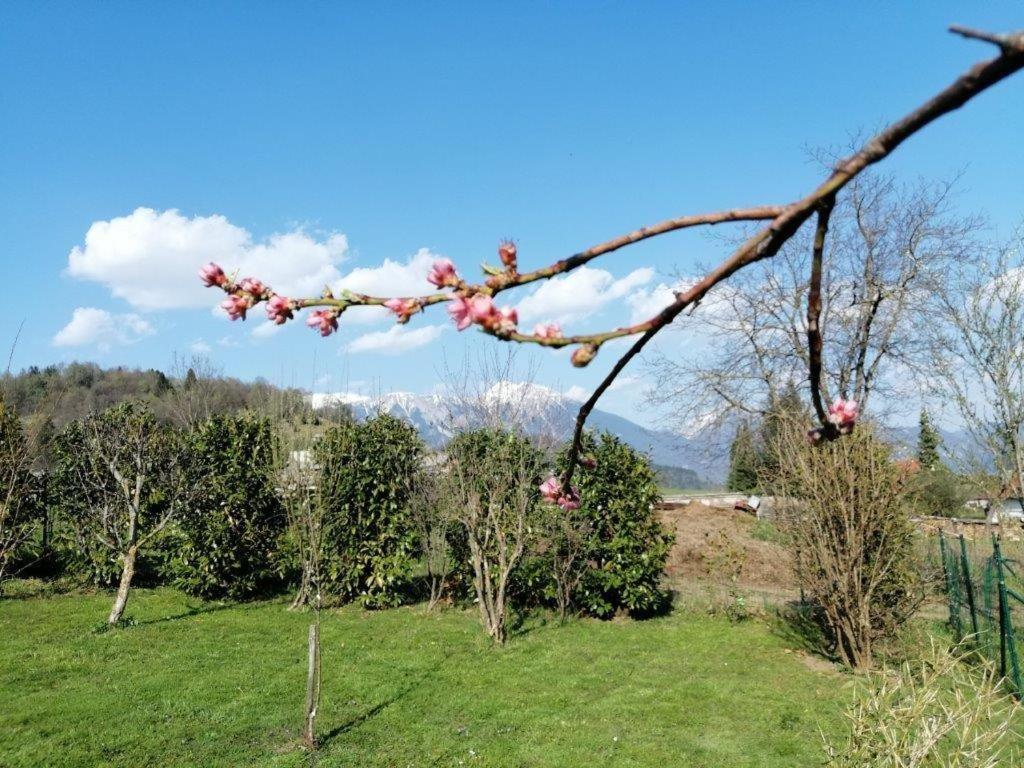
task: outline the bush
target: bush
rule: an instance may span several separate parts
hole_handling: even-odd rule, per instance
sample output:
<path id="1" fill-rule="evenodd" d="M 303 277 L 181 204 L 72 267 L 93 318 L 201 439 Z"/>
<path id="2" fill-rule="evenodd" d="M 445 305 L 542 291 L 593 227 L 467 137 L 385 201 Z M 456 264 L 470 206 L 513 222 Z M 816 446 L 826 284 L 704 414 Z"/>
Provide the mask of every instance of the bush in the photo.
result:
<path id="1" fill-rule="evenodd" d="M 192 435 L 189 442 L 188 471 L 194 500 L 180 521 L 177 551 L 172 565 L 177 585 L 191 594 L 207 598 L 245 599 L 279 586 L 284 565 L 278 551 L 287 518 L 275 493 L 273 472 L 274 434 L 269 420 L 249 414 L 229 416 L 216 416 L 201 424 Z"/>
<path id="2" fill-rule="evenodd" d="M 0 586 L 24 553 L 26 546 L 32 538 L 41 521 L 41 481 L 31 473 L 31 453 L 17 415 L 0 397 Z"/>
<path id="3" fill-rule="evenodd" d="M 627 610 L 631 616 L 645 616 L 663 611 L 668 605 L 668 595 L 661 587 L 663 572 L 674 538 L 661 524 L 653 508 L 660 498 L 655 474 L 647 457 L 609 433 L 602 433 L 596 439 L 589 434 L 584 437 L 583 455 L 593 458 L 597 465 L 589 469 L 580 468 L 573 477 L 580 491 L 581 513 L 591 523 L 586 558 L 589 565 L 576 590 L 575 603 L 586 613 L 600 617 L 610 617 L 620 610 Z M 564 467 L 564 452 L 559 463 Z"/>
<path id="4" fill-rule="evenodd" d="M 346 600 L 358 599 L 367 607 L 385 607 L 399 604 L 404 596 L 414 564 L 416 532 L 407 507 L 423 450 L 422 442 L 412 425 L 386 414 L 382 414 L 361 423 L 347 423 L 328 428 L 315 446 L 314 453 L 323 486 L 320 494 L 327 526 L 334 534 L 326 544 L 324 578 L 328 591 Z"/>
<path id="5" fill-rule="evenodd" d="M 482 622 L 489 636 L 498 643 L 506 642 L 509 609 L 513 607 L 514 577 L 520 569 L 524 557 L 534 542 L 538 519 L 539 483 L 544 463 L 542 454 L 526 437 L 504 430 L 486 428 L 458 434 L 448 444 L 444 481 L 453 504 L 453 516 L 461 525 L 468 554 L 466 559 L 472 569 L 471 580 Z M 518 596 L 527 596 L 534 590 L 524 590 L 520 581 Z"/>
<path id="6" fill-rule="evenodd" d="M 128 401 L 69 424 L 52 444 L 53 467 L 46 483 L 58 562 L 70 578 L 108 588 L 118 583 L 124 571 L 124 560 L 134 527 L 136 537 L 145 539 L 145 546 L 137 550 L 131 584 L 156 585 L 163 580 L 173 544 L 168 532 L 169 517 L 178 486 L 180 451 L 179 435 L 165 425 L 158 424 L 147 406 L 136 401 Z M 130 520 L 134 503 L 126 499 L 112 465 L 130 488 L 140 483 L 141 493 L 136 510 L 137 518 L 133 527 Z"/>
<path id="7" fill-rule="evenodd" d="M 908 484 L 915 510 L 919 514 L 924 515 L 949 517 L 962 516 L 964 512 L 964 505 L 969 496 L 966 484 L 956 475 L 944 466 L 940 465 L 930 469 L 922 468 L 909 479 Z"/>
<path id="8" fill-rule="evenodd" d="M 905 471 L 892 461 L 889 448 L 865 426 L 840 439 L 817 446 L 808 444 L 803 423 L 781 432 L 776 443 L 777 473 L 770 478 L 794 555 L 797 574 L 808 598 L 819 606 L 830 645 L 828 650 L 852 667 L 871 666 L 875 641 L 892 637 L 915 610 L 921 598 L 914 559 L 914 529 L 908 517 Z"/>

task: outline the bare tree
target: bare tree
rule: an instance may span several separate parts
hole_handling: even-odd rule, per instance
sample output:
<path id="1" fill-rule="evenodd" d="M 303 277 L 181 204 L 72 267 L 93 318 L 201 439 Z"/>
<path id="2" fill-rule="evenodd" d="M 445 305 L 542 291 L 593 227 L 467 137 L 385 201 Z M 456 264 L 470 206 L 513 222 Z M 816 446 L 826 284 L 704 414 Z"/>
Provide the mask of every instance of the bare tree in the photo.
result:
<path id="1" fill-rule="evenodd" d="M 88 417 L 78 428 L 65 435 L 60 449 L 66 482 L 73 483 L 66 491 L 79 497 L 71 521 L 79 539 L 98 543 L 116 556 L 121 564 L 121 573 L 115 600 L 108 617 L 108 624 L 115 625 L 123 616 L 140 552 L 159 535 L 186 504 L 182 453 L 176 432 L 157 423 L 148 409 L 138 403 L 126 403 Z"/>
<path id="2" fill-rule="evenodd" d="M 1012 243 L 990 255 L 964 262 L 950 273 L 951 290 L 935 295 L 946 321 L 938 328 L 933 384 L 945 401 L 954 405 L 975 442 L 985 450 L 997 477 L 999 497 L 1024 496 L 1024 337 L 1024 234 L 1022 230 Z"/>
<path id="3" fill-rule="evenodd" d="M 900 185 L 891 177 L 864 173 L 851 182 L 833 207 L 822 248 L 816 321 L 821 347 L 820 396 L 827 401 L 837 396 L 858 401 L 862 411 L 877 401 L 876 414 L 894 410 L 930 366 L 932 355 L 931 336 L 922 333 L 917 321 L 931 294 L 941 292 L 950 266 L 965 258 L 982 221 L 951 213 L 952 182 Z M 715 292 L 685 322 L 685 331 L 709 340 L 707 354 L 682 358 L 662 352 L 649 363 L 657 380 L 650 393 L 655 402 L 668 406 L 682 424 L 718 424 L 731 415 L 763 415 L 787 387 L 797 384 L 809 396 L 811 361 L 808 306 L 811 298 L 814 232 L 803 231 L 786 243 L 771 264 L 749 270 Z"/>
<path id="4" fill-rule="evenodd" d="M 832 651 L 845 663 L 854 668 L 871 667 L 875 641 L 892 635 L 913 613 L 922 598 L 913 577 L 914 532 L 905 503 L 905 473 L 891 461 L 888 448 L 863 427 L 848 437 L 816 448 L 802 438 L 803 424 L 795 424 L 781 431 L 773 448 L 777 456 L 775 475 L 765 481 L 777 497 L 777 510 L 790 535 L 798 578 L 807 597 L 819 607 Z"/>
<path id="5" fill-rule="evenodd" d="M 457 435 L 448 445 L 445 476 L 459 521 L 464 527 L 467 535 L 474 588 L 484 628 L 494 641 L 503 644 L 507 638 L 509 580 L 525 552 L 538 505 L 537 479 L 540 473 L 542 455 L 527 439 L 512 432 L 487 428 Z"/>

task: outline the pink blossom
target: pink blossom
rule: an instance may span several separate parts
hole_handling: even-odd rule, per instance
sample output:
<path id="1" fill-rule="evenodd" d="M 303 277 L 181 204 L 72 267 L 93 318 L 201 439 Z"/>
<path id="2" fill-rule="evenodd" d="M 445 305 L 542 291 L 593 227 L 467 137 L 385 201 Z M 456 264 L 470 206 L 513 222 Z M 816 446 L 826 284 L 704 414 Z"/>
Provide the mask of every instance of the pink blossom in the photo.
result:
<path id="1" fill-rule="evenodd" d="M 220 305 L 228 315 L 231 320 L 245 319 L 246 312 L 249 307 L 249 300 L 242 296 L 233 294 L 224 300 Z"/>
<path id="2" fill-rule="evenodd" d="M 257 298 L 261 298 L 266 291 L 266 287 L 259 279 L 248 277 L 242 280 L 239 284 L 239 288 Z"/>
<path id="3" fill-rule="evenodd" d="M 310 327 L 318 330 L 321 336 L 326 337 L 338 329 L 338 322 L 336 313 L 330 310 L 318 310 L 311 313 L 305 323 Z"/>
<path id="4" fill-rule="evenodd" d="M 553 475 L 552 475 L 539 486 L 539 490 L 542 498 L 546 501 L 557 505 L 566 511 L 578 509 L 580 505 L 579 493 L 577 487 L 572 487 L 568 492 L 564 491 L 561 481 Z"/>
<path id="5" fill-rule="evenodd" d="M 533 332 L 535 336 L 541 339 L 552 339 L 562 337 L 562 330 L 559 324 L 555 323 L 550 323 L 548 324 L 539 324 L 535 327 Z"/>
<path id="6" fill-rule="evenodd" d="M 508 268 L 514 270 L 517 264 L 517 248 L 514 242 L 510 240 L 505 240 L 500 243 L 498 250 L 499 257 L 503 264 Z"/>
<path id="7" fill-rule="evenodd" d="M 472 320 L 470 308 L 470 302 L 462 296 L 457 296 L 448 302 L 447 312 L 455 323 L 458 331 L 463 331 L 472 324 Z"/>
<path id="8" fill-rule="evenodd" d="M 227 283 L 228 279 L 221 267 L 214 263 L 210 262 L 199 270 L 198 275 L 206 287 L 221 286 Z"/>
<path id="9" fill-rule="evenodd" d="M 434 261 L 431 269 L 427 276 L 427 281 L 438 287 L 453 286 L 458 285 L 460 279 L 456 272 L 454 264 L 450 259 L 444 258 Z"/>
<path id="10" fill-rule="evenodd" d="M 476 294 L 469 299 L 469 309 L 471 320 L 474 322 L 487 325 L 496 315 L 497 311 L 490 296 L 483 294 Z"/>
<path id="11" fill-rule="evenodd" d="M 578 490 L 576 487 L 572 487 L 568 493 L 564 493 L 560 495 L 556 503 L 564 510 L 567 511 L 575 510 L 580 508 L 580 500 Z"/>
<path id="12" fill-rule="evenodd" d="M 276 324 L 281 325 L 293 317 L 293 307 L 290 299 L 280 295 L 274 295 L 267 302 L 266 310 L 268 319 Z"/>
<path id="13" fill-rule="evenodd" d="M 498 333 L 503 335 L 507 335 L 515 332 L 518 321 L 518 314 L 516 308 L 502 307 L 497 313 L 493 322 L 493 330 Z"/>
<path id="14" fill-rule="evenodd" d="M 561 495 L 562 489 L 560 481 L 553 474 L 539 486 L 540 493 L 543 499 L 552 503 L 556 503 Z"/>
<path id="15" fill-rule="evenodd" d="M 406 323 L 413 314 L 420 310 L 420 303 L 415 299 L 392 298 L 384 302 L 383 305 L 396 314 L 398 323 Z"/>
<path id="16" fill-rule="evenodd" d="M 829 408 L 828 421 L 838 427 L 840 432 L 844 434 L 849 433 L 853 428 L 859 413 L 859 404 L 854 400 L 845 400 L 841 397 L 837 397 Z"/>

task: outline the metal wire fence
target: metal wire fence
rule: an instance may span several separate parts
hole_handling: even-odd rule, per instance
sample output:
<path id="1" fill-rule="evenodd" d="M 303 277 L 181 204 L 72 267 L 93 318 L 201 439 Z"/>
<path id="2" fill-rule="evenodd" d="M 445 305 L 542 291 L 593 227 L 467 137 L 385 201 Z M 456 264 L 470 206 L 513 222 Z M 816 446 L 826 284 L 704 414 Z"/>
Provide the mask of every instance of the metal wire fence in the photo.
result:
<path id="1" fill-rule="evenodd" d="M 949 609 L 949 623 L 956 640 L 970 645 L 997 665 L 1001 674 L 1018 698 L 1024 698 L 1020 661 L 1024 655 L 1024 648 L 1021 644 L 1024 633 L 1024 570 L 1019 560 L 1006 555 L 1002 538 L 997 534 L 977 539 L 966 539 L 963 534 L 949 536 L 940 531 L 938 536 L 945 588 Z"/>

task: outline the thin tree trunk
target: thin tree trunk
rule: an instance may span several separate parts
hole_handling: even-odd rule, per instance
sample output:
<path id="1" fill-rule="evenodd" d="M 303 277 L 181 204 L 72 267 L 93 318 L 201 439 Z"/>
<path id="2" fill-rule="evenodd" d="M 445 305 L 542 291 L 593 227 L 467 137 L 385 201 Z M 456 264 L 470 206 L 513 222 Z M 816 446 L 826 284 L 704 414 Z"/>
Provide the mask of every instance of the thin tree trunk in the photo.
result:
<path id="1" fill-rule="evenodd" d="M 114 625 L 121 619 L 125 609 L 131 584 L 134 574 L 138 548 L 137 544 L 131 544 L 123 556 L 123 569 L 115 601 L 108 618 L 108 625 Z"/>
<path id="2" fill-rule="evenodd" d="M 320 652 L 319 619 L 310 625 L 309 632 L 308 657 L 307 688 L 305 711 L 304 740 L 307 747 L 311 749 L 316 749 L 316 732 L 315 728 L 317 713 L 320 697 Z"/>

